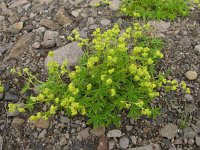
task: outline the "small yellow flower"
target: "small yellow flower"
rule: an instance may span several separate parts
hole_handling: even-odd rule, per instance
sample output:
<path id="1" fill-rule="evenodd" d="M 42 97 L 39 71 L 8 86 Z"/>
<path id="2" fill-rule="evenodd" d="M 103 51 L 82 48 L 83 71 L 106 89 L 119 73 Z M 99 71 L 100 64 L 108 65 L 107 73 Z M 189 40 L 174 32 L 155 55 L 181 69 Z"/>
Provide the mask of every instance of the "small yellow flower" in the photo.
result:
<path id="1" fill-rule="evenodd" d="M 103 81 L 105 79 L 105 75 L 101 75 L 101 80 Z"/>
<path id="2" fill-rule="evenodd" d="M 150 116 L 151 115 L 151 111 L 148 109 L 142 109 L 142 114 L 145 115 Z"/>
<path id="3" fill-rule="evenodd" d="M 143 107 L 144 103 L 145 102 L 141 100 L 138 102 L 134 104 L 141 108 Z"/>
<path id="4" fill-rule="evenodd" d="M 112 89 L 110 90 L 111 96 L 115 96 L 116 92 L 115 89 Z"/>
<path id="5" fill-rule="evenodd" d="M 91 91 L 92 85 L 92 84 L 88 84 L 87 87 L 88 92 L 90 89 Z"/>
<path id="6" fill-rule="evenodd" d="M 109 74 L 112 74 L 114 72 L 114 68 L 109 70 L 108 69 Z"/>
<path id="7" fill-rule="evenodd" d="M 108 85 L 112 83 L 112 79 L 110 78 L 106 80 L 106 84 Z"/>

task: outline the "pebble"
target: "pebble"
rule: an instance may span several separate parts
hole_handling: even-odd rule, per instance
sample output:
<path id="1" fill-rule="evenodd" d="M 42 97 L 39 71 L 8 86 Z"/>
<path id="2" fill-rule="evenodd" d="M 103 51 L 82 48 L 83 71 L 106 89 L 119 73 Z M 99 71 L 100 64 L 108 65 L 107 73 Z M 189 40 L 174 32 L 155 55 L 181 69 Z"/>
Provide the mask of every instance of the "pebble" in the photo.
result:
<path id="1" fill-rule="evenodd" d="M 60 116 L 60 122 L 62 123 L 66 123 L 66 124 L 70 123 L 70 119 L 68 117 Z"/>
<path id="2" fill-rule="evenodd" d="M 22 29 L 23 27 L 23 22 L 19 22 L 14 24 L 10 27 L 10 31 L 15 34 L 19 33 Z"/>
<path id="3" fill-rule="evenodd" d="M 105 127 L 96 127 L 98 128 L 94 128 L 90 130 L 90 132 L 91 134 L 96 136 L 99 137 L 100 137 L 105 134 Z"/>
<path id="4" fill-rule="evenodd" d="M 137 143 L 137 137 L 136 136 L 132 136 L 130 137 L 133 144 L 136 145 Z"/>
<path id="5" fill-rule="evenodd" d="M 169 139 L 173 139 L 177 133 L 177 128 L 178 130 L 177 126 L 171 123 L 170 123 L 166 125 L 160 130 L 160 133 L 163 138 L 164 137 L 168 138 Z"/>
<path id="6" fill-rule="evenodd" d="M 2 150 L 3 144 L 3 138 L 0 134 L 0 150 Z"/>
<path id="7" fill-rule="evenodd" d="M 35 124 L 36 127 L 39 128 L 44 129 L 48 129 L 50 124 L 49 120 L 39 119 L 41 120 L 38 120 Z"/>
<path id="8" fill-rule="evenodd" d="M 90 128 L 86 128 L 84 129 L 78 133 L 77 139 L 81 141 L 84 140 L 85 140 L 90 136 L 89 131 Z"/>
<path id="9" fill-rule="evenodd" d="M 40 43 L 38 42 L 34 42 L 32 45 L 32 47 L 36 49 L 40 48 Z"/>
<path id="10" fill-rule="evenodd" d="M 193 101 L 194 99 L 192 95 L 188 94 L 187 94 L 183 97 L 188 101 Z"/>
<path id="11" fill-rule="evenodd" d="M 67 144 L 68 142 L 66 138 L 64 137 L 62 137 L 59 143 L 62 147 L 63 146 Z"/>
<path id="12" fill-rule="evenodd" d="M 181 145 L 183 143 L 181 139 L 175 139 L 174 142 L 175 145 Z"/>
<path id="13" fill-rule="evenodd" d="M 133 128 L 133 126 L 127 125 L 125 126 L 126 130 L 127 131 L 131 131 Z"/>
<path id="14" fill-rule="evenodd" d="M 192 81 L 193 80 L 197 79 L 198 75 L 197 72 L 193 71 L 187 71 L 185 74 L 185 76 L 187 79 Z"/>
<path id="15" fill-rule="evenodd" d="M 18 97 L 18 96 L 9 92 L 7 92 L 6 94 L 5 92 L 4 100 L 7 101 L 17 102 L 19 98 Z"/>
<path id="16" fill-rule="evenodd" d="M 111 21 L 107 19 L 103 19 L 102 21 L 101 19 L 101 24 L 105 26 L 109 25 L 111 22 Z"/>
<path id="17" fill-rule="evenodd" d="M 119 0 L 111 0 L 109 6 L 111 10 L 115 11 L 119 10 L 121 1 Z"/>
<path id="18" fill-rule="evenodd" d="M 198 147 L 200 147 L 200 137 L 198 136 L 195 137 L 195 142 Z"/>
<path id="19" fill-rule="evenodd" d="M 184 138 L 185 137 L 189 139 L 194 139 L 197 134 L 195 133 L 191 127 L 187 127 L 183 130 L 184 134 Z"/>
<path id="20" fill-rule="evenodd" d="M 194 49 L 196 51 L 200 52 L 200 45 L 196 45 Z"/>
<path id="21" fill-rule="evenodd" d="M 79 16 L 79 12 L 75 10 L 74 9 L 71 13 L 74 17 L 78 17 Z"/>
<path id="22" fill-rule="evenodd" d="M 134 148 L 130 148 L 127 150 L 154 150 L 152 146 L 153 145 L 147 145 L 143 146 Z"/>
<path id="23" fill-rule="evenodd" d="M 188 142 L 189 145 L 193 145 L 194 144 L 194 140 L 193 139 L 189 139 Z"/>
<path id="24" fill-rule="evenodd" d="M 112 130 L 107 133 L 107 137 L 111 138 L 116 137 L 121 137 L 122 135 L 122 134 L 121 130 L 115 129 L 113 130 Z"/>
<path id="25" fill-rule="evenodd" d="M 44 138 L 46 135 L 47 134 L 47 130 L 46 129 L 42 130 L 42 131 L 38 136 L 39 139 Z"/>
<path id="26" fill-rule="evenodd" d="M 11 124 L 14 128 L 15 127 L 23 125 L 25 122 L 25 120 L 20 118 L 14 118 Z"/>
<path id="27" fill-rule="evenodd" d="M 123 149 L 127 149 L 129 145 L 129 139 L 127 137 L 124 137 L 120 138 L 120 139 L 119 143 L 121 148 Z"/>

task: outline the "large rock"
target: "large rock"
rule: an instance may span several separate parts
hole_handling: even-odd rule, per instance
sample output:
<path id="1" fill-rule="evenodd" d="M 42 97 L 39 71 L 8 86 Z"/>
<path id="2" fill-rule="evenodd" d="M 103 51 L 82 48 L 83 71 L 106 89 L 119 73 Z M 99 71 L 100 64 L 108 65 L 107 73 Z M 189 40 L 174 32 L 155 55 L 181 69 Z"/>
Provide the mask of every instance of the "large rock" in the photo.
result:
<path id="1" fill-rule="evenodd" d="M 11 49 L 9 54 L 8 57 L 7 56 L 5 60 L 12 58 L 17 59 L 19 59 L 22 53 L 23 53 L 29 49 L 29 45 L 30 45 L 34 38 L 35 34 L 31 33 L 27 33 L 23 35 L 19 38 L 19 39 L 15 44 L 12 49 Z"/>
<path id="2" fill-rule="evenodd" d="M 25 4 L 29 2 L 26 0 L 16 0 L 8 7 L 10 8 L 14 8 Z"/>
<path id="3" fill-rule="evenodd" d="M 58 22 L 61 26 L 66 26 L 71 24 L 72 22 L 71 17 L 69 16 L 64 8 L 60 8 L 55 15 L 53 19 Z"/>
<path id="4" fill-rule="evenodd" d="M 54 58 L 52 58 L 56 61 L 61 65 L 64 60 L 67 60 L 69 65 L 69 66 L 73 66 L 77 64 L 77 61 L 79 57 L 83 55 L 84 52 L 82 50 L 78 45 L 78 42 L 74 42 L 70 43 L 54 51 Z M 45 63 L 45 66 L 47 66 L 48 62 L 52 59 L 48 56 L 47 56 L 44 63 Z"/>
<path id="5" fill-rule="evenodd" d="M 57 30 L 61 29 L 61 26 L 60 26 L 56 23 L 48 19 L 41 19 L 40 21 L 40 25 L 45 27 L 51 30 Z"/>
<path id="6" fill-rule="evenodd" d="M 163 137 L 165 137 L 169 139 L 173 139 L 177 133 L 177 126 L 171 123 L 170 123 L 166 125 L 160 130 L 160 135 Z"/>

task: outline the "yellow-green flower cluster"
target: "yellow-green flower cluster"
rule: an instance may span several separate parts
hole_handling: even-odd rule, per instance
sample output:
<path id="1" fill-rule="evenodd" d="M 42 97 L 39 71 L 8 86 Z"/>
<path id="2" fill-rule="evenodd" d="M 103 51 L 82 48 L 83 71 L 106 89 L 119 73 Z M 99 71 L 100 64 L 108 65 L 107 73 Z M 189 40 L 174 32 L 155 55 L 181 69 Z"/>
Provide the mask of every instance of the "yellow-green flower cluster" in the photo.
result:
<path id="1" fill-rule="evenodd" d="M 71 83 L 68 85 L 68 89 L 73 95 L 77 95 L 79 93 L 79 89 L 74 86 L 73 83 Z"/>
<path id="2" fill-rule="evenodd" d="M 95 56 L 96 57 L 91 57 L 89 58 L 87 63 L 87 67 L 91 69 L 94 67 L 95 63 L 97 63 L 99 60 L 99 58 Z"/>
<path id="3" fill-rule="evenodd" d="M 2 85 L 0 81 L 0 93 L 3 93 L 4 89 L 3 85 Z"/>

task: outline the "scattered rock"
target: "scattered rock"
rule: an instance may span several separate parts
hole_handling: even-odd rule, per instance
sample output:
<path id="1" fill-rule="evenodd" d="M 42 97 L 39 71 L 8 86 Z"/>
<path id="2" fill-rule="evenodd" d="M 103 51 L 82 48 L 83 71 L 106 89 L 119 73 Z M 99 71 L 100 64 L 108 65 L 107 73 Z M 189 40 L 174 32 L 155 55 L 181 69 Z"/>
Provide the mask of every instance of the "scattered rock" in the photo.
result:
<path id="1" fill-rule="evenodd" d="M 45 27 L 49 29 L 55 31 L 53 30 L 57 30 L 61 29 L 61 26 L 58 26 L 60 25 L 48 19 L 41 19 L 40 21 L 40 25 Z"/>
<path id="2" fill-rule="evenodd" d="M 125 126 L 126 130 L 127 131 L 131 131 L 133 128 L 133 126 L 127 125 Z"/>
<path id="3" fill-rule="evenodd" d="M 55 14 L 54 19 L 56 21 L 62 26 L 66 26 L 71 24 L 72 22 L 72 21 L 70 17 L 67 13 L 64 8 L 60 8 L 62 9 L 59 9 L 57 13 Z"/>
<path id="4" fill-rule="evenodd" d="M 194 144 L 194 140 L 193 139 L 189 139 L 188 142 L 189 145 L 193 145 Z"/>
<path id="5" fill-rule="evenodd" d="M 154 28 L 156 31 L 163 33 L 167 31 L 168 31 L 168 30 L 170 27 L 170 22 L 160 21 L 150 21 L 150 23 Z"/>
<path id="6" fill-rule="evenodd" d="M 42 130 L 42 131 L 38 136 L 39 139 L 44 138 L 46 135 L 47 134 L 47 130 L 46 129 Z"/>
<path id="7" fill-rule="evenodd" d="M 200 45 L 196 45 L 194 49 L 196 51 L 200 52 Z"/>
<path id="8" fill-rule="evenodd" d="M 66 138 L 64 137 L 62 137 L 59 143 L 61 146 L 66 145 L 68 142 Z"/>
<path id="9" fill-rule="evenodd" d="M 120 130 L 116 129 L 115 129 L 113 130 L 112 130 L 107 133 L 107 137 L 111 138 L 116 137 L 121 137 L 122 136 L 122 132 Z"/>
<path id="10" fill-rule="evenodd" d="M 23 26 L 23 22 L 18 22 L 10 26 L 10 32 L 14 33 L 12 34 L 17 34 L 22 30 Z"/>
<path id="11" fill-rule="evenodd" d="M 191 103 L 190 103 L 186 105 L 185 106 L 185 112 L 191 113 L 197 110 L 197 106 L 195 104 Z"/>
<path id="12" fill-rule="evenodd" d="M 14 117 L 19 115 L 20 114 L 18 110 L 16 109 L 15 108 L 14 112 L 7 112 L 8 117 Z M 24 105 L 26 104 L 22 103 L 17 103 L 19 107 L 20 108 L 24 108 Z"/>
<path id="13" fill-rule="evenodd" d="M 200 147 L 200 137 L 198 136 L 195 137 L 195 142 L 198 147 Z"/>
<path id="14" fill-rule="evenodd" d="M 64 60 L 67 60 L 69 65 L 69 66 L 73 66 L 77 64 L 78 58 L 84 54 L 84 53 L 80 47 L 78 46 L 78 42 L 73 42 L 71 43 L 70 43 L 54 51 L 54 58 L 52 58 L 56 61 L 61 65 Z M 47 56 L 45 60 L 45 65 L 46 67 L 48 63 L 51 59 L 51 58 Z"/>
<path id="15" fill-rule="evenodd" d="M 100 137 L 105 134 L 105 127 L 97 127 L 99 128 L 94 128 L 90 130 L 90 133 L 98 137 Z"/>
<path id="16" fill-rule="evenodd" d="M 108 150 L 109 149 L 108 146 L 108 141 L 105 136 L 101 136 L 99 140 L 99 144 L 98 145 L 97 150 Z"/>
<path id="17" fill-rule="evenodd" d="M 26 0 L 17 0 L 13 2 L 9 7 L 11 9 L 25 4 L 29 2 Z"/>
<path id="18" fill-rule="evenodd" d="M 81 141 L 84 140 L 85 140 L 90 136 L 89 131 L 90 128 L 86 128 L 84 129 L 78 133 L 77 139 Z"/>
<path id="19" fill-rule="evenodd" d="M 68 117 L 60 116 L 60 122 L 62 123 L 66 123 L 66 124 L 70 123 L 70 119 Z"/>
<path id="20" fill-rule="evenodd" d="M 0 150 L 2 150 L 3 144 L 3 138 L 0 134 Z"/>
<path id="21" fill-rule="evenodd" d="M 153 145 L 145 145 L 147 146 L 143 146 L 134 148 L 130 148 L 127 150 L 154 150 L 152 146 Z"/>
<path id="22" fill-rule="evenodd" d="M 185 137 L 189 139 L 194 139 L 197 134 L 195 133 L 191 127 L 187 127 L 183 130 L 184 134 L 184 138 Z"/>
<path id="23" fill-rule="evenodd" d="M 32 33 L 27 33 L 23 35 L 20 37 L 20 38 L 12 48 L 10 51 L 9 55 L 7 55 L 9 56 L 5 58 L 4 61 L 11 58 L 18 59 L 19 59 L 22 53 L 28 50 L 29 46 L 32 41 L 34 37 L 34 34 Z"/>
<path id="24" fill-rule="evenodd" d="M 137 137 L 136 136 L 132 136 L 130 137 L 133 144 L 136 145 L 137 143 Z"/>
<path id="25" fill-rule="evenodd" d="M 41 43 L 41 44 L 43 48 L 51 48 L 55 46 L 56 44 L 54 40 L 48 40 Z"/>
<path id="26" fill-rule="evenodd" d="M 23 125 L 25 122 L 25 120 L 20 118 L 14 118 L 11 124 L 14 128 L 15 127 Z"/>
<path id="27" fill-rule="evenodd" d="M 111 22 L 111 21 L 107 19 L 103 19 L 102 21 L 101 19 L 101 24 L 105 26 L 109 25 Z"/>
<path id="28" fill-rule="evenodd" d="M 40 48 L 40 43 L 38 42 L 34 42 L 32 45 L 32 47 L 36 49 Z"/>
<path id="29" fill-rule="evenodd" d="M 36 0 L 36 3 L 44 4 L 48 4 L 47 5 L 53 1 L 54 0 Z"/>
<path id="30" fill-rule="evenodd" d="M 49 120 L 40 119 L 40 121 L 39 119 L 36 123 L 35 121 L 35 126 L 38 128 L 44 129 L 48 129 L 50 124 Z"/>
<path id="31" fill-rule="evenodd" d="M 192 71 L 188 71 L 185 73 L 185 77 L 189 80 L 193 80 L 197 79 L 198 74 L 196 73 L 198 72 Z"/>
<path id="32" fill-rule="evenodd" d="M 175 145 L 182 145 L 183 143 L 184 142 L 180 139 L 175 139 L 174 142 Z"/>
<path id="33" fill-rule="evenodd" d="M 95 6 L 103 0 L 91 0 L 90 5 L 90 6 L 94 7 Z"/>
<path id="34" fill-rule="evenodd" d="M 192 95 L 188 94 L 187 94 L 183 97 L 188 101 L 193 101 L 194 99 Z"/>
<path id="35" fill-rule="evenodd" d="M 45 30 L 44 37 L 44 41 L 53 40 L 59 36 L 59 33 L 57 31 L 53 31 L 47 30 L 46 32 Z"/>
<path id="36" fill-rule="evenodd" d="M 7 92 L 6 94 L 5 92 L 4 100 L 7 101 L 17 102 L 19 100 L 18 96 L 9 92 Z"/>
<path id="37" fill-rule="evenodd" d="M 119 143 L 121 148 L 123 149 L 127 149 L 129 145 L 129 139 L 127 137 L 124 137 L 120 138 L 120 139 Z"/>
<path id="38" fill-rule="evenodd" d="M 78 17 L 79 16 L 79 12 L 75 10 L 74 9 L 71 13 L 74 17 Z"/>
<path id="39" fill-rule="evenodd" d="M 115 11 L 119 10 L 121 1 L 119 0 L 111 0 L 109 6 L 111 10 Z"/>
<path id="40" fill-rule="evenodd" d="M 170 123 L 166 125 L 160 130 L 160 133 L 162 135 L 160 136 L 165 137 L 169 139 L 173 139 L 177 133 L 177 126 L 171 123 Z"/>

